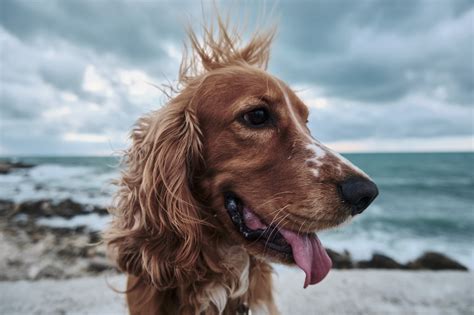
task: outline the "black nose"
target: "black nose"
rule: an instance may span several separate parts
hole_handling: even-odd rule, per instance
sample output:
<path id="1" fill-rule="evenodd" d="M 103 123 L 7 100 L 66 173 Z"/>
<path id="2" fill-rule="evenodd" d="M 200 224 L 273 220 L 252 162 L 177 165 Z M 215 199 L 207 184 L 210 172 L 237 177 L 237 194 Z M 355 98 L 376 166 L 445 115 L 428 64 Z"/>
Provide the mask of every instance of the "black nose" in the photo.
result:
<path id="1" fill-rule="evenodd" d="M 352 215 L 354 215 L 362 213 L 378 195 L 378 189 L 376 185 L 371 181 L 367 179 L 359 177 L 351 178 L 343 182 L 339 185 L 342 197 L 345 202 L 349 203 L 352 207 Z"/>

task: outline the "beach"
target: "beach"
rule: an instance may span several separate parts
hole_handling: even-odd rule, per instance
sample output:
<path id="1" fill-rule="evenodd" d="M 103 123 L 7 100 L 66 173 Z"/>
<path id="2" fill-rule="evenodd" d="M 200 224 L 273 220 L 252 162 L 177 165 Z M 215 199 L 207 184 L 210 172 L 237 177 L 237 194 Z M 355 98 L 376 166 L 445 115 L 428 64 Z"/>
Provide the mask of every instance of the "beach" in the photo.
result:
<path id="1" fill-rule="evenodd" d="M 37 224 L 49 217 L 59 217 L 53 222 L 65 223 L 60 220 L 77 220 L 87 210 L 99 218 L 108 216 L 103 208 L 89 208 L 68 199 L 57 203 L 47 200 L 16 204 L 0 202 L 0 209 L 12 214 L 6 216 L 7 220 L 0 220 L 0 314 L 127 314 L 124 296 L 115 292 L 112 287 L 119 291 L 124 290 L 125 276 L 118 271 L 107 255 L 105 244 L 100 239 L 100 234 L 89 227 L 70 225 L 52 226 Z M 282 314 L 471 314 L 474 310 L 474 273 L 455 261 L 438 253 L 426 254 L 407 264 L 400 264 L 392 258 L 381 254 L 374 254 L 370 260 L 357 261 L 351 258 L 349 253 L 336 252 L 328 249 L 333 261 L 334 268 L 322 283 L 303 290 L 304 274 L 300 269 L 274 265 L 275 297 Z M 455 271 L 448 270 L 429 271 L 427 269 L 459 269 Z"/>
<path id="2" fill-rule="evenodd" d="M 406 271 L 368 270 L 353 270 L 347 271 L 333 270 L 321 284 L 302 289 L 303 275 L 297 269 L 288 269 L 274 277 L 276 286 L 276 300 L 282 314 L 292 315 L 301 314 L 375 314 L 418 314 L 422 315 L 451 314 L 472 314 L 474 310 L 474 273 L 447 271 L 440 272 L 426 271 L 410 272 Z M 109 276 L 86 277 L 61 280 L 53 280 L 0 282 L 0 314 L 92 314 L 127 314 L 124 296 L 115 292 L 110 288 L 123 289 L 125 284 L 125 277 L 121 275 Z"/>

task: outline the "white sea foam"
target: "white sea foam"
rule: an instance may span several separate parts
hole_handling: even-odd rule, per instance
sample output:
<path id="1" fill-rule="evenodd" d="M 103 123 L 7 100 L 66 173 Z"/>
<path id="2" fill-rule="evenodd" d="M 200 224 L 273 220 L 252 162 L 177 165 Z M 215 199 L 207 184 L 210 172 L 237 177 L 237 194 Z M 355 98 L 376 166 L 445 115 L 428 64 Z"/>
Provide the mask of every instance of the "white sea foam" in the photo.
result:
<path id="1" fill-rule="evenodd" d="M 426 237 L 392 234 L 386 231 L 374 228 L 374 230 L 366 233 L 360 233 L 356 235 L 337 235 L 329 233 L 320 233 L 319 236 L 324 246 L 339 252 L 347 250 L 355 260 L 369 260 L 374 253 L 381 253 L 391 257 L 401 263 L 406 263 L 417 258 L 423 253 L 429 251 L 439 252 L 454 258 L 472 270 L 474 269 L 474 249 L 469 243 L 453 246 L 445 239 L 441 237 L 436 238 L 432 237 Z"/>
<path id="2" fill-rule="evenodd" d="M 104 230 L 106 226 L 110 223 L 111 217 L 110 215 L 101 216 L 95 213 L 91 213 L 93 214 L 78 215 L 70 219 L 67 219 L 60 217 L 41 218 L 37 220 L 36 224 L 52 227 L 59 227 L 72 228 L 81 226 L 85 226 L 92 230 L 96 231 L 100 231 Z"/>
<path id="3" fill-rule="evenodd" d="M 111 197 L 115 188 L 111 184 L 111 180 L 117 177 L 117 170 L 102 171 L 90 166 L 68 166 L 49 164 L 45 164 L 29 169 L 24 169 L 18 170 L 10 174 L 0 176 L 0 199 L 6 199 L 21 202 L 29 200 L 48 199 L 59 200 L 69 198 L 81 203 L 92 204 L 105 207 L 110 204 Z"/>

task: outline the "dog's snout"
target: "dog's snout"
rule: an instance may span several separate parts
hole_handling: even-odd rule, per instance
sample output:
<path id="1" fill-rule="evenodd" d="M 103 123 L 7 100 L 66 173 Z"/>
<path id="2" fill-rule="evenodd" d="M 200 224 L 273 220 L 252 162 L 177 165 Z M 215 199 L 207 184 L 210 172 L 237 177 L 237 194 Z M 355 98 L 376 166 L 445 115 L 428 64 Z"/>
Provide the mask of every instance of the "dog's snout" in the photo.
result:
<path id="1" fill-rule="evenodd" d="M 352 215 L 360 214 L 365 210 L 378 195 L 378 189 L 376 185 L 371 181 L 367 179 L 360 177 L 351 178 L 339 184 L 340 191 L 342 196 L 343 200 L 351 205 L 352 209 Z"/>

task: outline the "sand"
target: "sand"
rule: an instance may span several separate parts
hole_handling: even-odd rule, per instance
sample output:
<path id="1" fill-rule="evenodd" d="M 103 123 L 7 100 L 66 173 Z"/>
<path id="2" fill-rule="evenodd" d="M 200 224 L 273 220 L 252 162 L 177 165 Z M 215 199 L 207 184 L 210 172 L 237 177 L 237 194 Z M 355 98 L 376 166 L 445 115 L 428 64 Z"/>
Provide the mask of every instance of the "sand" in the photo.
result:
<path id="1" fill-rule="evenodd" d="M 275 277 L 277 302 L 283 314 L 365 314 L 474 314 L 474 272 L 457 272 L 354 270 L 347 271 L 333 270 L 321 284 L 302 289 L 303 276 L 299 270 L 279 270 L 279 275 Z M 108 287 L 107 282 L 119 289 L 124 287 L 125 276 L 100 276 L 58 280 L 52 280 L 0 282 L 0 314 L 127 314 L 123 295 L 115 293 Z"/>

